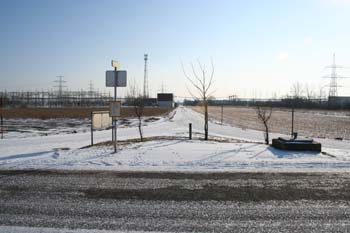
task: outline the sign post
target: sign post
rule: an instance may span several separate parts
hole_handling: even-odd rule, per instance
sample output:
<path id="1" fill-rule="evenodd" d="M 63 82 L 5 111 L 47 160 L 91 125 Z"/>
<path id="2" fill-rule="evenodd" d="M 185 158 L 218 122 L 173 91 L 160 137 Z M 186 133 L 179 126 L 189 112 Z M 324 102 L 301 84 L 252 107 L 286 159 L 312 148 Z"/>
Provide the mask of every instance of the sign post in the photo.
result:
<path id="1" fill-rule="evenodd" d="M 114 153 L 118 152 L 117 151 L 117 122 L 115 117 L 111 118 L 113 119 L 113 125 L 114 135 L 113 133 L 114 139 Z M 117 99 L 117 87 L 115 84 L 114 89 L 114 101 L 118 100 Z M 115 76 L 115 80 L 117 80 L 117 65 L 119 64 L 116 64 L 116 66 L 114 66 L 115 75 L 113 76 Z M 112 66 L 114 65 L 112 59 Z"/>
<path id="2" fill-rule="evenodd" d="M 0 100 L 0 129 L 1 139 L 5 138 L 4 137 L 3 135 L 4 133 L 3 118 L 3 111 L 4 103 L 4 99 L 1 95 Z"/>
<path id="3" fill-rule="evenodd" d="M 125 71 L 119 71 L 117 70 L 120 65 L 118 61 L 112 60 L 111 63 L 112 67 L 114 67 L 114 71 L 106 71 L 106 86 L 109 87 L 114 87 L 114 100 L 110 105 L 110 115 L 112 118 L 113 125 L 112 128 L 112 140 L 114 143 L 114 153 L 118 152 L 117 151 L 117 119 L 116 117 L 120 116 L 120 113 L 121 103 L 117 101 L 117 87 L 126 87 L 127 79 L 127 72 Z"/>

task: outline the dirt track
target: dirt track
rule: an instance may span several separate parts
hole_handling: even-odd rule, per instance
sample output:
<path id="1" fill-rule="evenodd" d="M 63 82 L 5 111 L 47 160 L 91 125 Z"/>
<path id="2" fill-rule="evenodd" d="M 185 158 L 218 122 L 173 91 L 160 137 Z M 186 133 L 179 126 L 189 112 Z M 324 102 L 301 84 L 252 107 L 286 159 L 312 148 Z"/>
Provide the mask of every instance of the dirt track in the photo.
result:
<path id="1" fill-rule="evenodd" d="M 295 112 L 295 120 L 294 131 L 298 132 L 299 135 L 307 137 L 318 138 L 331 138 L 329 139 L 340 138 L 350 140 L 350 111 L 337 111 L 315 110 L 297 109 Z M 224 115 L 224 123 L 246 129 L 262 130 L 262 124 L 258 120 L 256 111 L 254 108 L 246 107 L 235 107 L 225 106 L 223 109 Z M 290 109 L 274 109 L 269 124 L 272 132 L 290 135 L 291 129 L 291 113 Z M 215 106 L 209 106 L 209 117 L 216 122 L 220 122 L 221 118 L 221 107 Z M 202 112 L 202 108 L 198 107 L 194 107 L 195 111 Z"/>

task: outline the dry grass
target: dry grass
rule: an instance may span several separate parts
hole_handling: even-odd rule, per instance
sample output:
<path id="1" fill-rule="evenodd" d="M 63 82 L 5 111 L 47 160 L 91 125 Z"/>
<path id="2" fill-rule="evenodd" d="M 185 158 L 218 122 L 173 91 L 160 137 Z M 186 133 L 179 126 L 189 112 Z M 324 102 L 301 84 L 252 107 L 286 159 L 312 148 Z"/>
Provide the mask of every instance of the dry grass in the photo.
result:
<path id="1" fill-rule="evenodd" d="M 4 109 L 4 118 L 37 118 L 41 119 L 58 118 L 90 118 L 91 111 L 107 111 L 109 108 L 14 108 L 10 109 Z M 148 107 L 144 109 L 144 116 L 156 116 L 165 114 L 171 111 L 173 108 L 155 107 Z M 122 107 L 121 112 L 121 117 L 135 117 L 134 111 L 132 107 Z"/>
<path id="2" fill-rule="evenodd" d="M 350 140 L 350 111 L 334 111 L 318 110 L 296 109 L 295 114 L 294 131 L 298 132 L 300 136 L 323 138 L 341 138 Z M 257 117 L 257 113 L 255 108 L 247 107 L 236 107 L 226 106 L 224 109 L 224 123 L 239 127 L 245 129 L 263 130 L 263 126 Z M 290 135 L 291 131 L 291 109 L 274 109 L 269 123 L 270 129 L 272 132 Z M 220 121 L 221 115 L 221 107 L 217 106 L 209 106 L 209 117 L 216 121 Z M 202 112 L 201 107 L 194 107 L 195 111 Z"/>

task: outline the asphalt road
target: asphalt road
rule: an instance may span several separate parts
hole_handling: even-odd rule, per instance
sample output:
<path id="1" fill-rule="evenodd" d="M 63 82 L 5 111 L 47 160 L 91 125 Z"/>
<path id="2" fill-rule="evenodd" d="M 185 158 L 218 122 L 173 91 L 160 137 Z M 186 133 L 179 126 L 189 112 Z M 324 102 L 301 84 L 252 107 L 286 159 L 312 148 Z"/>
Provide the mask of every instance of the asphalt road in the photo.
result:
<path id="1" fill-rule="evenodd" d="M 98 172 L 40 171 L 0 171 L 0 230 L 14 226 L 37 227 L 34 229 L 91 229 L 129 231 L 193 232 L 350 232 L 350 173 L 228 173 L 186 173 Z"/>

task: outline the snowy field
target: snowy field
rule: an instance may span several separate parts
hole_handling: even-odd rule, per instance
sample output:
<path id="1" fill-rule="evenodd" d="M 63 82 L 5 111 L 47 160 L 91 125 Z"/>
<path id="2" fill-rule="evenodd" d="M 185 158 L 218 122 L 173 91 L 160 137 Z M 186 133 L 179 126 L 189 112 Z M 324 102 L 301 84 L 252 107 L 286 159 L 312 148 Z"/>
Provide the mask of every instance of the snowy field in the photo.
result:
<path id="1" fill-rule="evenodd" d="M 228 125 L 220 125 L 213 122 L 209 124 L 210 137 L 226 141 L 227 142 L 194 140 L 185 139 L 188 135 L 188 124 L 192 123 L 195 137 L 200 137 L 203 130 L 203 119 L 202 115 L 188 108 L 179 107 L 167 116 L 154 120 L 146 121 L 143 129 L 145 137 L 165 137 L 161 139 L 139 143 L 124 143 L 118 147 L 118 154 L 112 154 L 113 148 L 109 146 L 97 146 L 80 149 L 90 144 L 90 133 L 86 128 L 86 124 L 81 127 L 86 130 L 78 130 L 74 133 L 68 134 L 64 131 L 55 135 L 22 137 L 14 135 L 10 138 L 0 140 L 0 169 L 71 169 L 94 170 L 150 170 L 197 171 L 348 171 L 350 167 L 350 141 L 339 141 L 328 139 L 316 139 L 322 143 L 322 153 L 286 151 L 277 150 L 262 144 L 263 140 L 263 133 L 259 131 L 242 129 Z M 135 120 L 131 120 L 126 124 L 122 124 L 118 130 L 118 139 L 123 140 L 139 138 Z M 111 130 L 94 132 L 96 143 L 111 140 Z M 272 134 L 272 138 L 286 135 Z"/>

